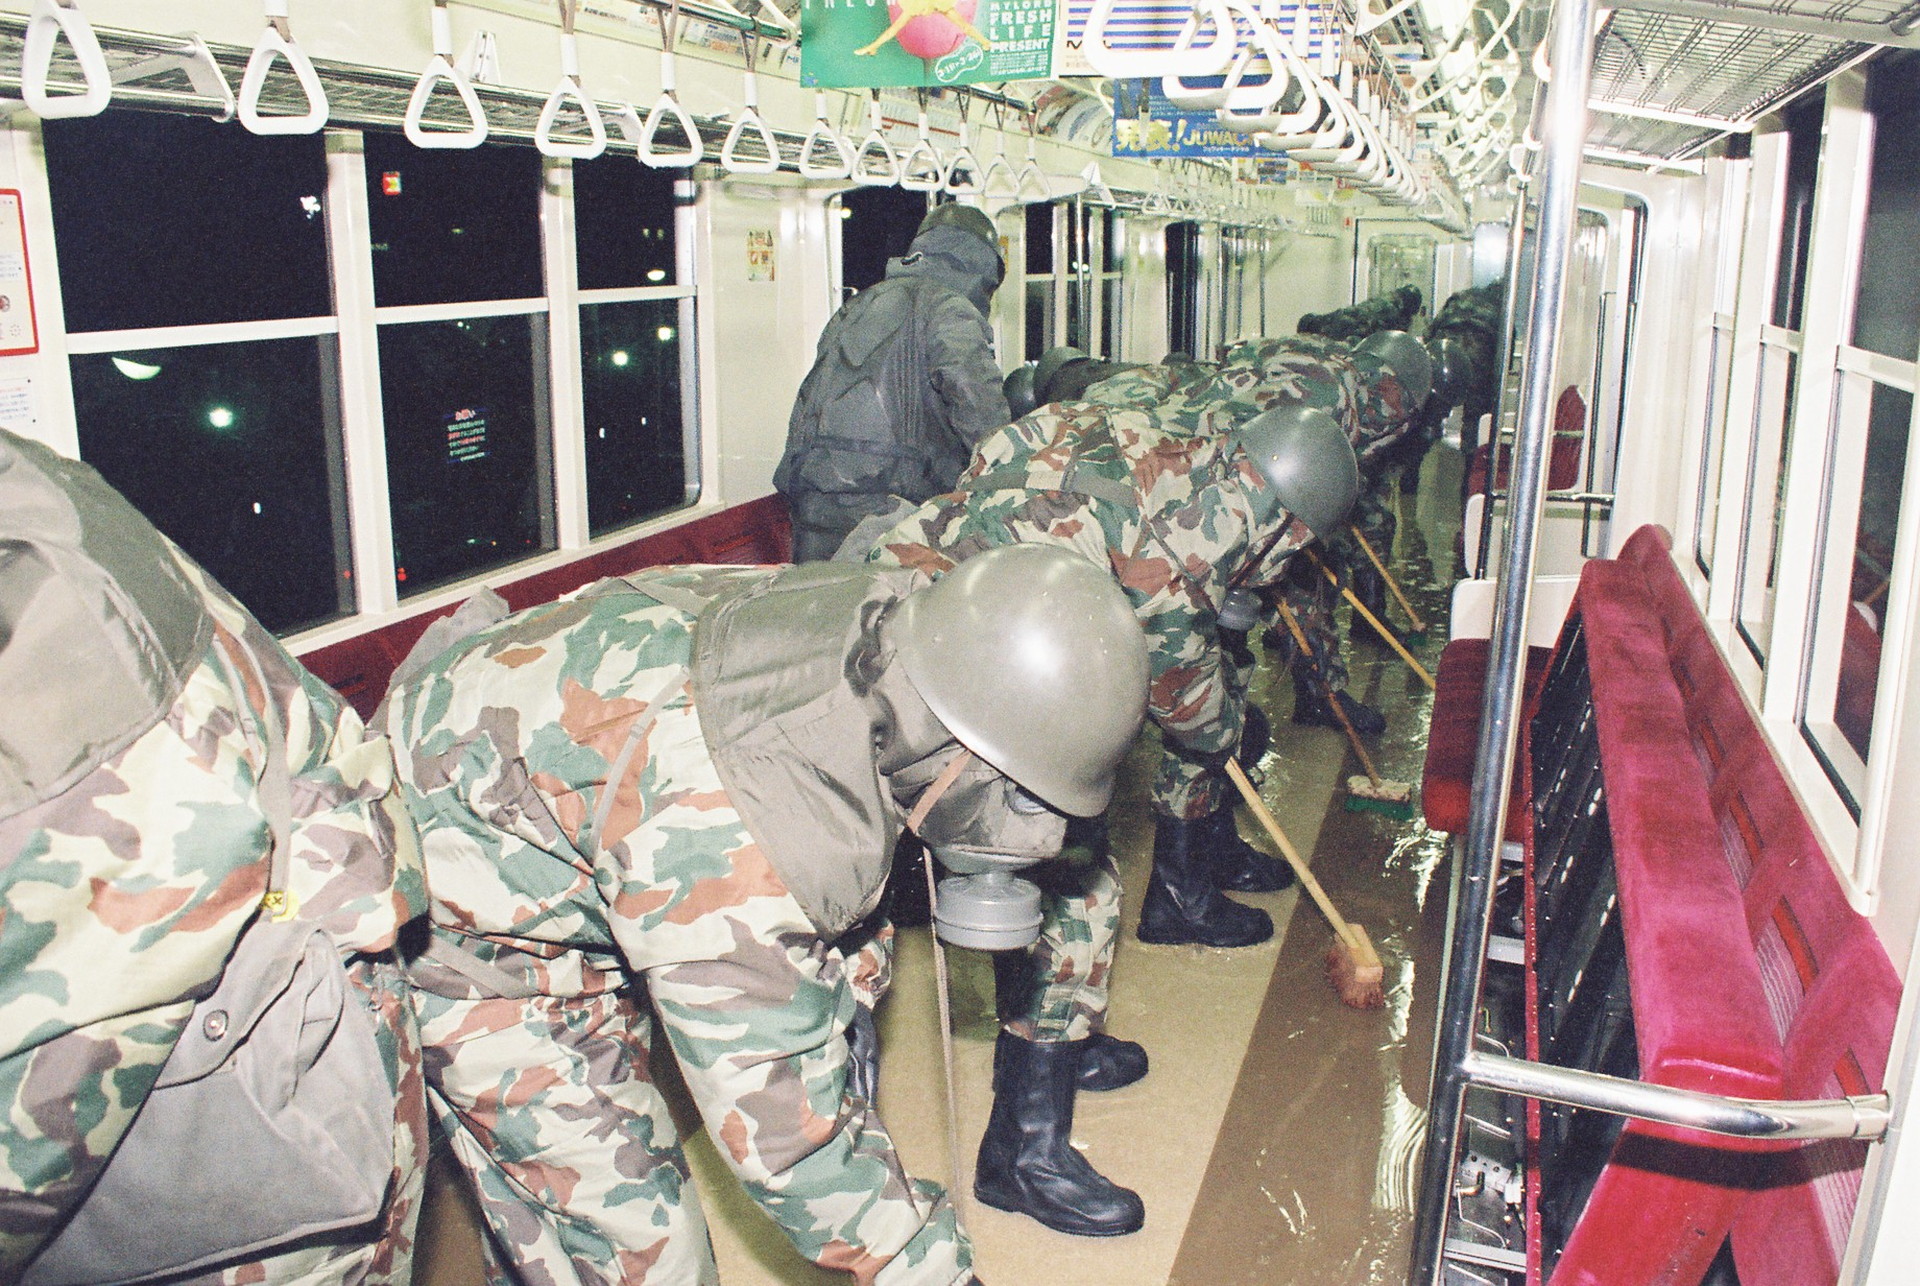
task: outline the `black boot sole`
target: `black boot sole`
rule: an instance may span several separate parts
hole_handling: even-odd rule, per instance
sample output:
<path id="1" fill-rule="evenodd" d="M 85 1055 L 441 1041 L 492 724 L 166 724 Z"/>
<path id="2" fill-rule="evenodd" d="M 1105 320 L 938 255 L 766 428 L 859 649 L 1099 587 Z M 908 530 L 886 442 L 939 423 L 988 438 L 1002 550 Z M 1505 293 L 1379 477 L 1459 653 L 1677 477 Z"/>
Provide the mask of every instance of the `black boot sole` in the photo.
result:
<path id="1" fill-rule="evenodd" d="M 994 1190 L 985 1188 L 977 1180 L 974 1190 L 974 1198 L 980 1203 L 1005 1212 L 1026 1216 L 1048 1228 L 1066 1235 L 1090 1237 L 1107 1237 L 1127 1235 L 1139 1231 L 1144 1225 L 1144 1212 L 1138 1221 L 1129 1220 L 1123 1225 L 1103 1225 L 1077 1224 L 1061 1218 L 1052 1218 L 1027 1208 L 1017 1195 L 1007 1196 Z"/>

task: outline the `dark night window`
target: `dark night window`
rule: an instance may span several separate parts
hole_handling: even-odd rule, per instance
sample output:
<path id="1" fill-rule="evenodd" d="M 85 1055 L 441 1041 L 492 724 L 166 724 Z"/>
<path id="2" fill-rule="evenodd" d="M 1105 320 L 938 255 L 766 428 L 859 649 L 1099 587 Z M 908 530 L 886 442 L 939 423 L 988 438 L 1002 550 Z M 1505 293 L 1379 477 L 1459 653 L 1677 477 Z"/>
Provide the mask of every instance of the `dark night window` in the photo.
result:
<path id="1" fill-rule="evenodd" d="M 339 616 L 352 609 L 338 430 L 319 409 L 329 403 L 322 390 L 333 383 L 331 335 L 74 356 L 71 365 L 81 456 L 270 628 L 282 634 Z"/>
<path id="2" fill-rule="evenodd" d="M 547 342 L 545 318 L 517 315 L 381 326 L 378 341 L 398 591 L 404 597 L 441 583 L 496 567 L 553 547 L 547 420 Z"/>
<path id="3" fill-rule="evenodd" d="M 1026 206 L 1026 274 L 1030 277 L 1051 275 L 1054 269 L 1054 254 L 1053 233 L 1055 206 L 1047 202 Z"/>
<path id="4" fill-rule="evenodd" d="M 861 187 L 841 193 L 842 288 L 847 297 L 884 279 L 888 259 L 905 256 L 928 209 L 926 193 L 891 187 Z"/>
<path id="5" fill-rule="evenodd" d="M 78 333 L 328 316 L 332 313 L 322 201 L 327 183 L 325 144 L 319 136 L 257 137 L 238 124 L 152 112 L 110 111 L 94 118 L 44 121 L 45 152 L 67 329 Z"/>
<path id="6" fill-rule="evenodd" d="M 675 199 L 673 175 L 635 164 L 631 157 L 608 154 L 594 160 L 573 162 L 576 257 L 579 289 L 586 290 L 670 285 L 676 282 Z"/>
<path id="7" fill-rule="evenodd" d="M 585 305 L 580 309 L 589 527 L 593 535 L 687 504 L 694 498 L 689 483 L 683 428 L 680 374 L 682 300 L 665 299 Z"/>
<path id="8" fill-rule="evenodd" d="M 1816 92 L 1789 108 L 1785 117 L 1788 138 L 1787 177 L 1771 322 L 1775 325 L 1794 331 L 1801 328 L 1807 267 L 1811 246 L 1811 226 L 1824 118 L 1824 92 Z"/>
<path id="9" fill-rule="evenodd" d="M 530 146 L 489 145 L 470 150 L 428 150 L 415 147 L 400 134 L 369 131 L 364 138 L 376 303 L 383 307 L 531 298 L 545 295 L 539 203 L 542 186 L 542 157 Z"/>

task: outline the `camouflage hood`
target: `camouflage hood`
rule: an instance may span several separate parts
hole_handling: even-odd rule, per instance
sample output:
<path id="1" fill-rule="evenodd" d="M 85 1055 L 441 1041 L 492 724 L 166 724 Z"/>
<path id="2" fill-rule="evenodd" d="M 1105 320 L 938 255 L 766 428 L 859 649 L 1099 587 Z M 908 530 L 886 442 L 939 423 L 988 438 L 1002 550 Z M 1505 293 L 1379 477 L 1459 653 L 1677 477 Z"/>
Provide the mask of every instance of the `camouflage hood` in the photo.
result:
<path id="1" fill-rule="evenodd" d="M 717 601 L 701 613 L 695 631 L 691 678 L 701 730 L 732 802 L 756 841 L 823 936 L 833 939 L 874 909 L 884 887 L 903 822 L 875 760 L 875 712 L 866 697 L 882 666 L 879 624 L 889 606 L 926 581 L 915 573 L 841 564 L 805 564 L 783 570 Z M 643 578 L 635 586 L 651 593 Z"/>

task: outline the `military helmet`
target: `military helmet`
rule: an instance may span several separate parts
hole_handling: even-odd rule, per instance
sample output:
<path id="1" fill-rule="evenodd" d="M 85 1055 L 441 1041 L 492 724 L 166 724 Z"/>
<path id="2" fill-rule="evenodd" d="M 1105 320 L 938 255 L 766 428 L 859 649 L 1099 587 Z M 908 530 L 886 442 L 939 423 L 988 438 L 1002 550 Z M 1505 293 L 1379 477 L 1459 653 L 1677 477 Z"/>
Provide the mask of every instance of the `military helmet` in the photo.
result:
<path id="1" fill-rule="evenodd" d="M 926 213 L 918 227 L 915 236 L 941 226 L 952 226 L 975 235 L 998 253 L 1000 248 L 998 233 L 991 218 L 980 209 L 955 202 L 948 202 L 935 206 Z"/>
<path id="2" fill-rule="evenodd" d="M 1432 396 L 1449 408 L 1464 403 L 1471 388 L 1473 377 L 1472 357 L 1468 346 L 1452 336 L 1444 334 L 1428 342 L 1433 368 L 1433 383 Z"/>
<path id="3" fill-rule="evenodd" d="M 1050 386 L 1056 373 L 1073 363 L 1088 360 L 1090 355 L 1076 347 L 1066 346 L 1057 346 L 1044 352 L 1036 364 L 1034 376 L 1035 393 L 1040 405 L 1056 400 L 1050 393 Z"/>
<path id="4" fill-rule="evenodd" d="M 1331 413 L 1299 400 L 1286 399 L 1236 427 L 1227 437 L 1241 447 L 1265 480 L 1278 505 L 1302 520 L 1317 537 L 1325 540 L 1347 515 L 1359 493 L 1360 479 L 1356 453 Z"/>
<path id="5" fill-rule="evenodd" d="M 1406 393 L 1409 413 L 1424 402 L 1432 387 L 1432 358 L 1416 338 L 1405 331 L 1389 330 L 1374 332 L 1354 346 L 1354 353 L 1374 356 L 1391 371 Z"/>
<path id="6" fill-rule="evenodd" d="M 927 705 L 963 745 L 1030 793 L 1063 812 L 1090 817 L 1104 809 L 1112 794 L 1116 768 L 1136 738 L 1144 713 L 1149 672 L 1146 640 L 1126 597 L 1106 570 L 1081 556 L 1052 546 L 1016 545 L 996 548 L 967 559 L 940 581 L 903 599 L 889 619 L 887 633 L 907 676 Z"/>
<path id="7" fill-rule="evenodd" d="M 1032 412 L 1038 405 L 1035 383 L 1035 366 L 1031 363 L 1023 363 L 1008 373 L 1003 382 L 1003 392 L 1013 418 L 1020 419 Z"/>

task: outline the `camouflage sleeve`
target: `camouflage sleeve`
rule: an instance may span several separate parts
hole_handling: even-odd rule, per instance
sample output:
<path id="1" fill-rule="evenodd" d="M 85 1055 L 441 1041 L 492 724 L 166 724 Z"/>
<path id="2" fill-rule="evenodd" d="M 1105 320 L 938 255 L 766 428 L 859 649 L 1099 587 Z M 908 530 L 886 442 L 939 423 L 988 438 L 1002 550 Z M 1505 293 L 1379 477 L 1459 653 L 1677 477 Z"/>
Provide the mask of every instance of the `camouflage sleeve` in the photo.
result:
<path id="1" fill-rule="evenodd" d="M 1149 540 L 1128 558 L 1115 557 L 1122 587 L 1128 596 L 1148 642 L 1150 671 L 1147 713 L 1158 727 L 1188 751 L 1204 755 L 1218 754 L 1238 745 L 1241 712 L 1225 680 L 1221 649 L 1214 631 L 1211 609 L 1198 606 L 1190 581 L 1175 567 L 1172 552 Z M 1198 555 L 1188 554 L 1185 573 L 1210 578 L 1213 569 L 1200 566 Z"/>
<path id="2" fill-rule="evenodd" d="M 990 336 L 979 313 L 962 296 L 956 295 L 940 298 L 923 322 L 929 383 L 942 411 L 947 429 L 969 448 L 1013 418 L 1003 391 L 1003 381 L 990 346 Z"/>
<path id="3" fill-rule="evenodd" d="M 846 1030 L 860 1004 L 861 966 L 817 938 L 791 898 L 792 922 L 783 926 L 764 922 L 776 898 L 755 898 L 753 932 L 737 934 L 735 948 L 719 956 L 649 969 L 648 989 L 688 1084 L 720 1151 L 755 1200 L 809 1259 L 877 1286 L 951 1286 L 970 1274 L 971 1250 L 950 1199 L 939 1186 L 908 1176 L 873 1105 L 848 1090 Z"/>

